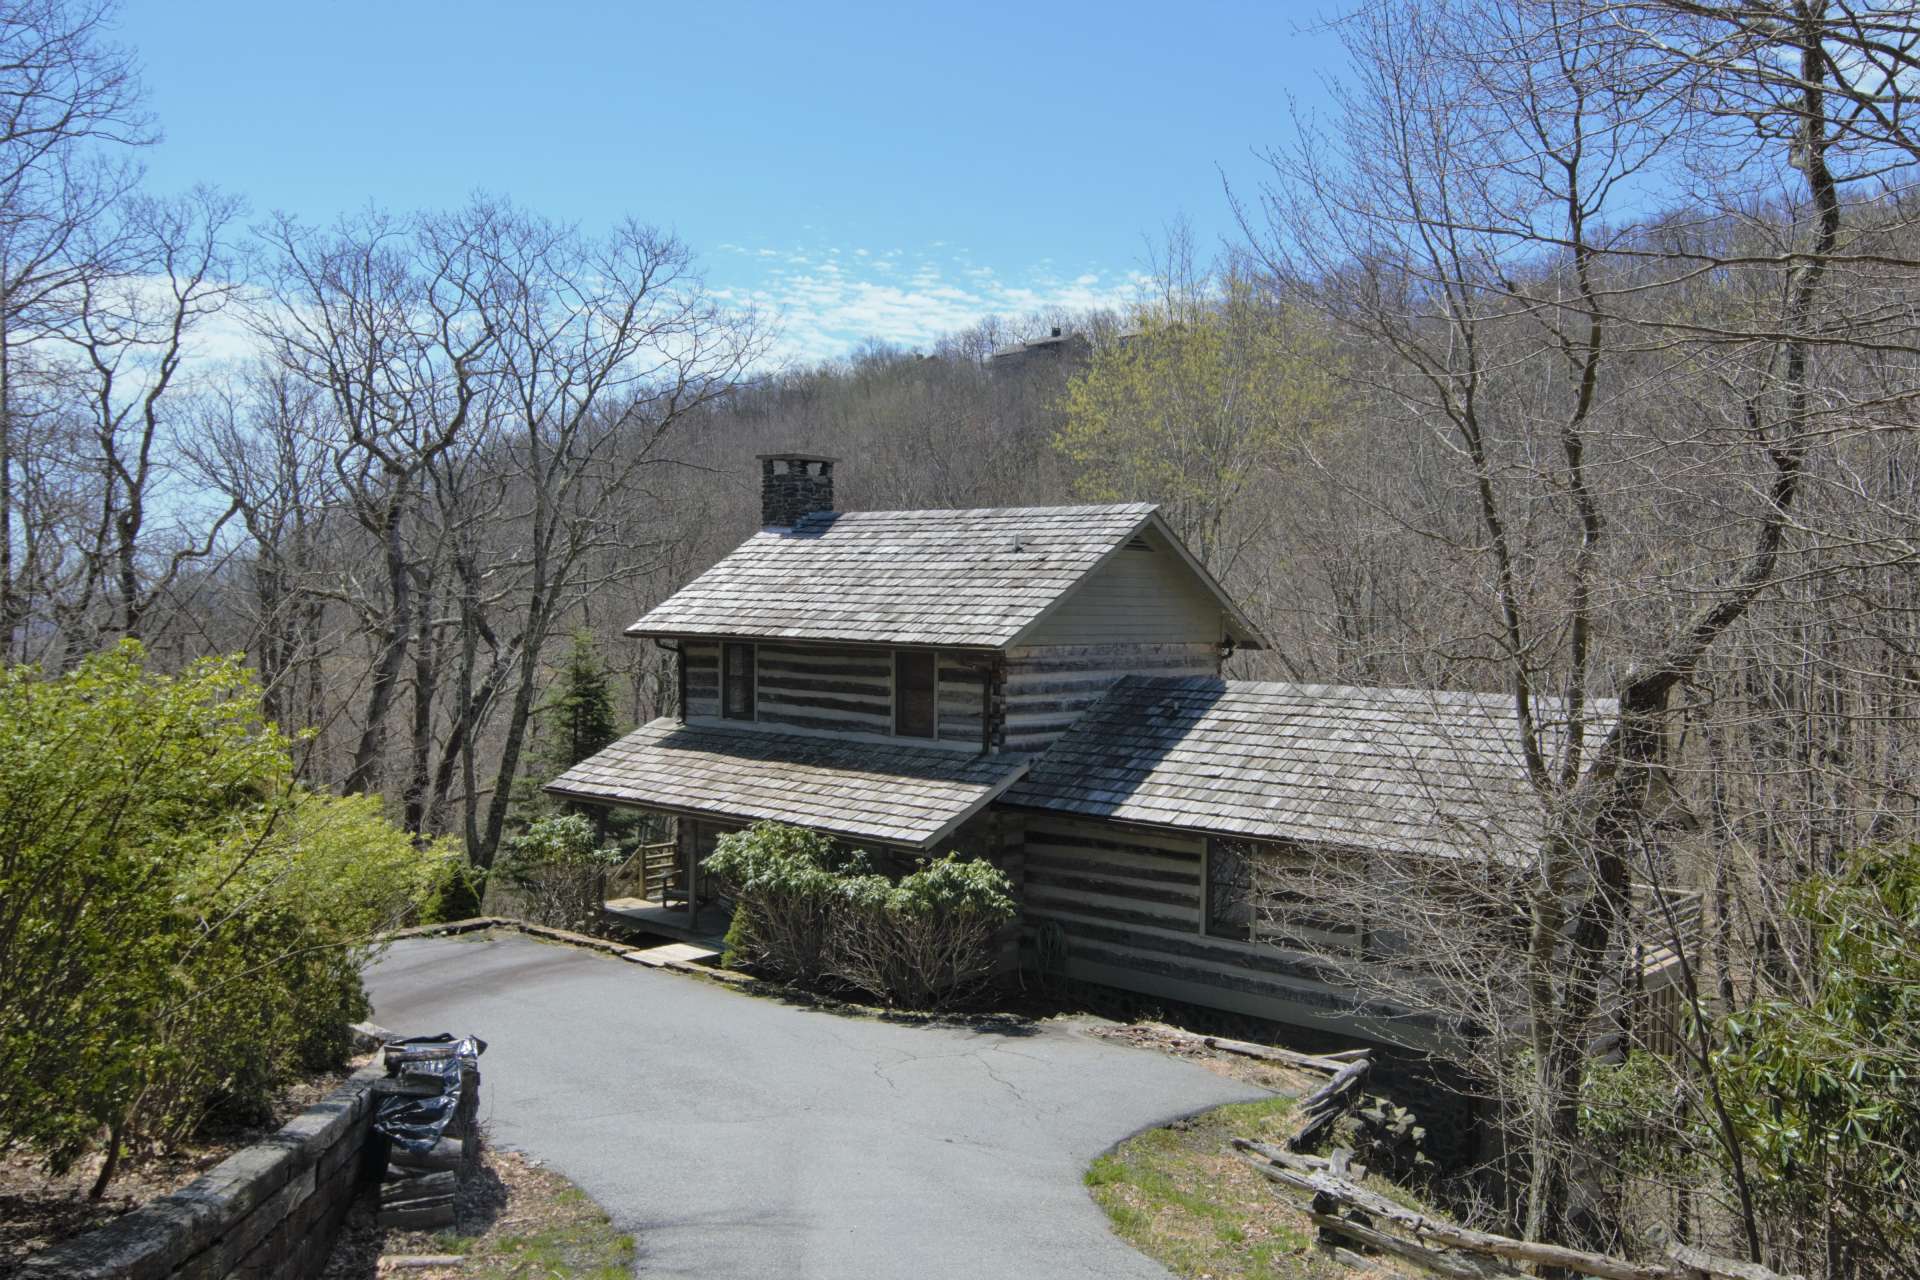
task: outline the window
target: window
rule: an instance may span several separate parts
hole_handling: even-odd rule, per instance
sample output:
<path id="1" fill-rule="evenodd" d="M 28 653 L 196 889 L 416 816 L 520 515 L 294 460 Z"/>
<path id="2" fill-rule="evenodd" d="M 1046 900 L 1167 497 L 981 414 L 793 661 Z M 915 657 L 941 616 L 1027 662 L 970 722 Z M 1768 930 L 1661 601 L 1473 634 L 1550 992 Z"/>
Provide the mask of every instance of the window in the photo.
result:
<path id="1" fill-rule="evenodd" d="M 1298 947 L 1304 938 L 1316 938 L 1315 946 L 1350 946 L 1359 941 L 1359 930 L 1352 923 L 1335 918 L 1311 896 L 1311 863 L 1286 845 L 1211 837 L 1207 845 L 1205 932 L 1210 936 Z"/>
<path id="2" fill-rule="evenodd" d="M 1208 840 L 1205 932 L 1212 936 L 1253 940 L 1255 936 L 1254 860 L 1251 855 L 1251 846 L 1244 842 L 1213 838 Z"/>
<path id="3" fill-rule="evenodd" d="M 755 718 L 755 646 L 747 643 L 728 643 L 723 646 L 722 711 L 725 718 L 751 720 Z"/>
<path id="4" fill-rule="evenodd" d="M 935 738 L 937 726 L 936 655 L 929 651 L 896 651 L 894 667 L 894 730 L 897 735 L 926 738 Z"/>

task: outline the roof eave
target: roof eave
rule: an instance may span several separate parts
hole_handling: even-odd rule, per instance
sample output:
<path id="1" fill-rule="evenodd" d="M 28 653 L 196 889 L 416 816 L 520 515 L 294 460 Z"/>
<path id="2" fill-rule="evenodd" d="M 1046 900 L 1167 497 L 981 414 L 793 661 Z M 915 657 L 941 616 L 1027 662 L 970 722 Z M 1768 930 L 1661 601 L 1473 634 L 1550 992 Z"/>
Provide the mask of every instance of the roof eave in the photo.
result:
<path id="1" fill-rule="evenodd" d="M 763 820 L 765 816 L 714 808 L 698 808 L 662 802 L 634 800 L 550 783 L 542 787 L 543 792 L 571 800 L 664 813 L 693 818 L 703 818 L 748 824 Z M 923 851 L 945 835 L 938 834 L 919 845 L 886 840 L 871 833 L 815 825 L 809 828 L 845 840 L 886 844 L 896 847 Z"/>
<path id="2" fill-rule="evenodd" d="M 787 645 L 796 647 L 854 645 L 876 648 L 892 648 L 993 653 L 1005 648 L 1005 643 L 990 643 L 975 639 L 958 640 L 910 641 L 871 636 L 800 636 L 719 630 L 660 627 L 643 627 L 637 623 L 625 628 L 622 635 L 633 638 L 674 641 L 705 640 Z"/>

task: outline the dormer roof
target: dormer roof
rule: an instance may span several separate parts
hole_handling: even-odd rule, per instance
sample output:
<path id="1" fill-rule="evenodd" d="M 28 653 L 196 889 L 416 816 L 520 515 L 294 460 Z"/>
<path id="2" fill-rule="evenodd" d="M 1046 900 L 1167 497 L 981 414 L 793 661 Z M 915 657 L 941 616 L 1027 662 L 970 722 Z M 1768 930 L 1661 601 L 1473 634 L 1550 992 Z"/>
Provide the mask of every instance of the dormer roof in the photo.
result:
<path id="1" fill-rule="evenodd" d="M 791 529 L 764 529 L 627 629 L 632 636 L 821 641 L 995 649 L 1017 644 L 1096 570 L 1149 527 L 1156 528 L 1192 574 L 1220 601 L 1223 637 L 1242 647 L 1260 647 L 1259 634 L 1217 583 L 1180 543 L 1151 504 L 1133 504 L 876 512 L 820 512 L 798 519 Z"/>

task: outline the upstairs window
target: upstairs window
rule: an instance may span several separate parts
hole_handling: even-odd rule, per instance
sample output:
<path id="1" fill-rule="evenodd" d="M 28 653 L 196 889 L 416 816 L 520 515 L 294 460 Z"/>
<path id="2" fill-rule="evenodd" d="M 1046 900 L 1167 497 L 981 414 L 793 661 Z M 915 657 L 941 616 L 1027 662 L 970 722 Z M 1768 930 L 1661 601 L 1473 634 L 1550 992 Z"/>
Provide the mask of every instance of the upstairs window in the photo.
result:
<path id="1" fill-rule="evenodd" d="M 755 718 L 755 646 L 748 643 L 726 643 L 722 651 L 722 711 L 725 718 L 751 720 Z"/>
<path id="2" fill-rule="evenodd" d="M 896 735 L 923 738 L 935 738 L 937 725 L 936 676 L 936 655 L 929 651 L 902 651 L 895 652 L 894 673 L 894 730 Z"/>

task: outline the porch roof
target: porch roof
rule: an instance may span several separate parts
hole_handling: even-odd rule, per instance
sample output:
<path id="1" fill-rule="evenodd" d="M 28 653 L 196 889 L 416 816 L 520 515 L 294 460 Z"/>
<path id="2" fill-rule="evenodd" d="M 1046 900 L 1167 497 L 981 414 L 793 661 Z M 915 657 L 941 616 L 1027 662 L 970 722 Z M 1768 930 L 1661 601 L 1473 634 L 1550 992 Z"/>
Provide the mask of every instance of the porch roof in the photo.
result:
<path id="1" fill-rule="evenodd" d="M 671 717 L 655 720 L 565 772 L 544 788 L 551 793 L 579 800 L 628 805 L 743 822 L 770 819 L 817 829 L 847 839 L 923 849 L 936 845 L 1018 779 L 1027 770 L 1025 759 L 908 745 L 896 740 L 873 743 L 714 725 L 683 725 Z"/>

